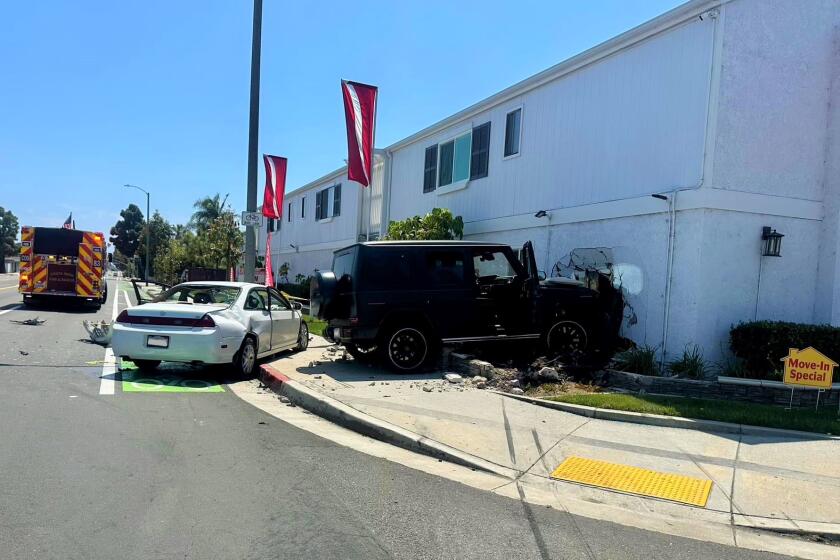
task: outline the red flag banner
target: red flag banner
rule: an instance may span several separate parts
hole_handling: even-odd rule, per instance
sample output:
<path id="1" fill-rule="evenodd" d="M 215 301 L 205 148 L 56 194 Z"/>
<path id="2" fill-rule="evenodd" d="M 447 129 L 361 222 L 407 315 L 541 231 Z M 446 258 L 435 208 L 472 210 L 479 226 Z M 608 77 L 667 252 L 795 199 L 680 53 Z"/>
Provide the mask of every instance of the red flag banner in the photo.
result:
<path id="1" fill-rule="evenodd" d="M 372 162 L 374 144 L 377 95 L 378 91 L 377 87 L 350 81 L 342 80 L 341 84 L 345 111 L 348 146 L 348 179 L 359 183 L 364 186 L 369 186 L 371 182 Z"/>
<path id="2" fill-rule="evenodd" d="M 262 215 L 272 219 L 279 219 L 282 214 L 287 165 L 287 159 L 282 157 L 263 154 L 266 176 L 266 180 L 262 210 Z"/>
<path id="3" fill-rule="evenodd" d="M 265 262 L 265 272 L 266 270 L 265 282 L 266 286 L 274 287 L 274 281 L 273 268 L 271 258 L 271 242 L 272 232 L 268 230 L 267 235 L 266 243 Z"/>

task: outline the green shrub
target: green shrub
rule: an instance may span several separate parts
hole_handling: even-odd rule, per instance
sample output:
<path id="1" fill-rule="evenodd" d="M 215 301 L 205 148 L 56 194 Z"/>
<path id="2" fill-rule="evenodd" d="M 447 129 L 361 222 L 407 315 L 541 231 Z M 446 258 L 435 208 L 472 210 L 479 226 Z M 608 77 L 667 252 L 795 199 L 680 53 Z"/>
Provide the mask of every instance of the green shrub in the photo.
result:
<path id="1" fill-rule="evenodd" d="M 840 362 L 840 328 L 827 325 L 819 325 L 774 321 L 743 322 L 730 330 L 730 347 L 735 356 L 742 360 L 746 378 L 779 379 L 779 371 L 783 369 L 782 359 L 787 355 L 790 348 L 801 349 L 812 346 L 836 362 Z M 839 378 L 835 374 L 835 382 Z"/>
<path id="2" fill-rule="evenodd" d="M 744 361 L 736 357 L 734 358 L 725 358 L 723 362 L 720 362 L 715 365 L 718 375 L 723 376 L 739 378 L 752 378 L 781 381 L 783 376 L 782 369 L 760 373 L 754 373 L 747 370 Z M 782 367 L 781 362 L 778 367 Z"/>
<path id="3" fill-rule="evenodd" d="M 645 345 L 645 346 L 625 350 L 616 354 L 613 359 L 615 369 L 619 370 L 643 375 L 656 376 L 660 374 L 656 356 L 656 348 Z"/>
<path id="4" fill-rule="evenodd" d="M 707 366 L 700 349 L 697 345 L 693 345 L 685 347 L 682 357 L 667 364 L 667 367 L 670 373 L 675 376 L 697 379 L 702 379 L 708 370 Z"/>

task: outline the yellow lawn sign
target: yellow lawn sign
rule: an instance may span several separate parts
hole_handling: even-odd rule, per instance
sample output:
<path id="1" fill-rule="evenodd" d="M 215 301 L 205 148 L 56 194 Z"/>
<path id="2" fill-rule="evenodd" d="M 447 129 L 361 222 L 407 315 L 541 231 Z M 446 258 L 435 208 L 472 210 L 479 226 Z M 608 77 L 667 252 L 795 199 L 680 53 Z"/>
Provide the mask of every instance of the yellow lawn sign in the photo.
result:
<path id="1" fill-rule="evenodd" d="M 785 384 L 805 386 L 827 389 L 831 389 L 834 369 L 838 364 L 814 348 L 808 347 L 802 350 L 790 348 L 788 356 L 781 359 L 784 363 L 784 376 L 783 380 Z"/>

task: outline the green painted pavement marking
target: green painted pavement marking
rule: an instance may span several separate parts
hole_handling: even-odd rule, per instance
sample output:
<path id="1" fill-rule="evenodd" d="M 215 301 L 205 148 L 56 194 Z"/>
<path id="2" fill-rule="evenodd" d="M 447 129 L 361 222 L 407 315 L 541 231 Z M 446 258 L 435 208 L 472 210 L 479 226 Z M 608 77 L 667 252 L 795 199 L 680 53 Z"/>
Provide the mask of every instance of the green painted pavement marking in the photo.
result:
<path id="1" fill-rule="evenodd" d="M 130 362 L 123 361 L 120 368 L 122 375 L 122 392 L 185 393 L 214 393 L 225 392 L 221 384 L 201 379 L 183 377 L 169 373 L 143 373 L 138 370 L 136 365 Z"/>
<path id="2" fill-rule="evenodd" d="M 123 392 L 187 393 L 206 393 L 210 392 L 215 393 L 224 392 L 223 387 L 219 384 L 200 379 L 189 379 L 169 374 L 159 375 L 154 375 L 130 372 L 123 373 L 122 388 Z"/>

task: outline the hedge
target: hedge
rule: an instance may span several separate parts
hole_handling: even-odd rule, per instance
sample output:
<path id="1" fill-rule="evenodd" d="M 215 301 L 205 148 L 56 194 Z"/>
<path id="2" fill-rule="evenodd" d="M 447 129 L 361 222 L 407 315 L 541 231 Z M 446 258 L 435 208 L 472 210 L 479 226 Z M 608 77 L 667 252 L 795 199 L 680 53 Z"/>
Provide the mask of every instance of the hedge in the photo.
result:
<path id="1" fill-rule="evenodd" d="M 801 349 L 812 346 L 836 362 L 840 363 L 840 328 L 827 325 L 819 325 L 774 321 L 743 322 L 730 330 L 730 349 L 742 362 L 748 376 L 760 378 L 771 377 L 773 372 L 783 369 L 782 358 L 788 355 L 789 348 Z M 835 383 L 840 376 L 835 372 Z"/>

